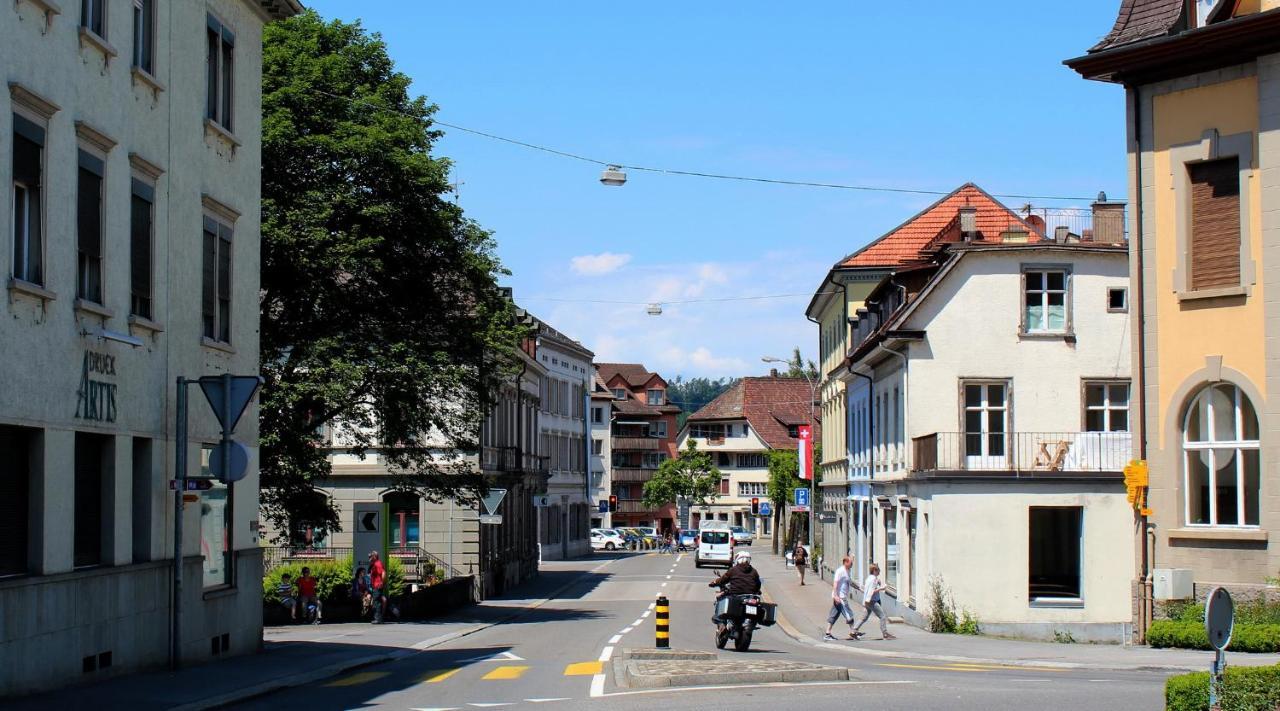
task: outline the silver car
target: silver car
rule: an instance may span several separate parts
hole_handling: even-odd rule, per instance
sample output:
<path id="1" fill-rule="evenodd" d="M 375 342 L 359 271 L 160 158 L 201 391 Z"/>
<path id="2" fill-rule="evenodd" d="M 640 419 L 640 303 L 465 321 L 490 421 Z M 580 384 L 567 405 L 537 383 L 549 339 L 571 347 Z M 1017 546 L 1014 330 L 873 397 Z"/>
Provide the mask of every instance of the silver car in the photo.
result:
<path id="1" fill-rule="evenodd" d="M 753 534 L 741 526 L 731 526 L 730 530 L 734 540 L 735 545 L 751 545 L 753 541 Z"/>

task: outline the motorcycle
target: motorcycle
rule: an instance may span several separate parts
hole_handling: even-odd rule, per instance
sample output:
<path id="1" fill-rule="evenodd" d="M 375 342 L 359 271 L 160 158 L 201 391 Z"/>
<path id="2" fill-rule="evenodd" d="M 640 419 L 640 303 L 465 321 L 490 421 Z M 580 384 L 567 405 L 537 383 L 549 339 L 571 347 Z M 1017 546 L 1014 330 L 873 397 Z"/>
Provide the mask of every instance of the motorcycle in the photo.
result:
<path id="1" fill-rule="evenodd" d="M 776 604 L 764 602 L 759 594 L 724 594 L 721 584 L 721 593 L 716 602 L 716 616 L 723 621 L 717 628 L 715 640 L 717 649 L 724 649 L 730 639 L 734 640 L 735 651 L 743 652 L 748 651 L 755 630 L 760 627 L 772 626 L 776 619 Z M 713 582 L 709 587 L 716 587 Z"/>

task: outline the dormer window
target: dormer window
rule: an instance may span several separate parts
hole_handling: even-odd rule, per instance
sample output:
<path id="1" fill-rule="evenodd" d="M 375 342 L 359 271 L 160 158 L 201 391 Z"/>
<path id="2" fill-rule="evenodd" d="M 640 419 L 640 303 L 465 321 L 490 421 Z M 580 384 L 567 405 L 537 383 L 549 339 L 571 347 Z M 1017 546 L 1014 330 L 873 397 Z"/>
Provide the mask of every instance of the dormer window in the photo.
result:
<path id="1" fill-rule="evenodd" d="M 646 392 L 647 400 L 647 404 L 651 406 L 659 406 L 664 404 L 664 391 L 661 389 L 648 389 Z"/>
<path id="2" fill-rule="evenodd" d="M 620 388 L 614 388 L 612 391 L 615 400 L 625 400 L 627 396 L 627 390 Z"/>

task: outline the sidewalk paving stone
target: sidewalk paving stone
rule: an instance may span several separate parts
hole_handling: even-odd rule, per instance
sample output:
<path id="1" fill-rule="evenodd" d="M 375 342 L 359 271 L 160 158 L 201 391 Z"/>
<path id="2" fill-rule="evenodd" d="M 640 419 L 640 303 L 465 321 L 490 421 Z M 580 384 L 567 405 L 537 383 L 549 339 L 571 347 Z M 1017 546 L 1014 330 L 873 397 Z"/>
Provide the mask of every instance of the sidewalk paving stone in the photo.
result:
<path id="1" fill-rule="evenodd" d="M 935 634 L 908 624 L 893 624 L 890 630 L 897 640 L 881 640 L 875 617 L 863 626 L 865 636 L 858 641 L 844 640 L 849 631 L 843 621 L 838 621 L 832 632 L 840 642 L 821 641 L 832 599 L 830 574 L 823 580 L 811 571 L 806 576 L 806 585 L 801 586 L 794 568 L 787 567 L 785 558 L 764 550 L 752 560 L 763 578 L 765 596 L 779 605 L 779 625 L 791 637 L 819 648 L 868 656 L 993 664 L 1048 666 L 1080 669 L 1190 671 L 1208 670 L 1213 654 L 1199 650 L 1159 649 L 1139 645 L 1070 644 L 963 635 Z M 1231 665 L 1260 666 L 1280 663 L 1280 654 L 1228 653 Z M 860 606 L 855 606 L 855 613 L 860 613 Z"/>

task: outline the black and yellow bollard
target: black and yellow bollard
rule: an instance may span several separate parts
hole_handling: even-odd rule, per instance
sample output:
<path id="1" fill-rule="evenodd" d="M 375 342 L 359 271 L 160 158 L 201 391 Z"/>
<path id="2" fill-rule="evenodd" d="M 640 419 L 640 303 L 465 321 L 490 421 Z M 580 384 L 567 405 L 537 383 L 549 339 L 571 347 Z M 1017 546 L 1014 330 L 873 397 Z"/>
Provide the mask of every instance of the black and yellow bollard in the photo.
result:
<path id="1" fill-rule="evenodd" d="M 670 644 L 669 639 L 669 602 L 666 597 L 661 595 L 657 598 L 655 610 L 655 626 L 656 648 L 669 648 Z"/>

